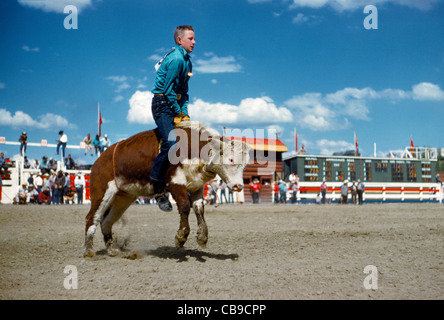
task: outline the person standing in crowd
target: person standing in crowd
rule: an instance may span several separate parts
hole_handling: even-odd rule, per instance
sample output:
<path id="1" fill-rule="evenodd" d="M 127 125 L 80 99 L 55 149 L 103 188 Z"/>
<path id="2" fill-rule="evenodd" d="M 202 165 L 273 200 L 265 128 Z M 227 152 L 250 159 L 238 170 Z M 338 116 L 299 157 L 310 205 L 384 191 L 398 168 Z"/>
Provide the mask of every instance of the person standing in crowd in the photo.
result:
<path id="1" fill-rule="evenodd" d="M 219 189 L 221 190 L 220 201 L 221 205 L 223 203 L 222 199 L 225 198 L 226 203 L 228 204 L 228 201 L 226 196 L 226 192 L 227 186 L 225 182 L 222 181 L 224 180 L 220 180 L 219 185 Z"/>
<path id="2" fill-rule="evenodd" d="M 63 190 L 64 194 L 66 194 L 70 191 L 71 187 L 71 181 L 70 174 L 67 172 L 65 172 L 65 184 Z"/>
<path id="3" fill-rule="evenodd" d="M 20 153 L 23 157 L 27 150 L 27 133 L 23 131 L 19 139 L 20 145 Z"/>
<path id="4" fill-rule="evenodd" d="M 326 183 L 325 178 L 324 178 L 322 183 L 320 187 L 321 195 L 322 199 L 321 197 L 321 203 L 324 204 L 326 203 L 326 197 L 327 187 Z"/>
<path id="5" fill-rule="evenodd" d="M 90 149 L 91 153 L 91 156 L 93 156 L 93 152 L 94 148 L 92 144 L 92 139 L 89 133 L 88 133 L 86 137 L 83 140 L 84 145 L 85 143 L 85 157 L 87 154 L 88 149 Z"/>
<path id="6" fill-rule="evenodd" d="M 46 173 L 43 176 L 43 186 L 42 191 L 46 189 L 47 190 L 49 191 L 50 190 L 50 186 L 49 175 L 50 174 Z"/>
<path id="7" fill-rule="evenodd" d="M 43 185 L 43 180 L 42 175 L 40 172 L 36 175 L 38 176 L 34 179 L 34 183 L 33 184 L 36 188 L 38 193 L 40 193 L 42 191 Z"/>
<path id="8" fill-rule="evenodd" d="M 212 195 L 210 200 L 210 204 L 217 204 L 217 195 L 218 185 L 216 179 L 212 179 L 209 184 L 211 192 L 211 196 Z"/>
<path id="9" fill-rule="evenodd" d="M 80 172 L 79 172 L 76 177 L 74 181 L 74 183 L 77 195 L 77 204 L 83 204 L 83 193 L 85 182 L 84 177 L 82 176 Z"/>
<path id="10" fill-rule="evenodd" d="M 233 191 L 231 189 L 227 188 L 228 190 L 228 203 L 234 203 L 234 198 Z"/>
<path id="11" fill-rule="evenodd" d="M 249 184 L 250 189 L 252 189 L 253 193 L 253 202 L 254 204 L 258 204 L 260 199 L 260 192 L 261 186 L 259 182 L 259 180 L 255 179 Z"/>
<path id="12" fill-rule="evenodd" d="M 276 181 L 274 184 L 274 203 L 277 204 L 279 203 L 279 183 Z"/>
<path id="13" fill-rule="evenodd" d="M 290 187 L 292 191 L 292 197 L 291 199 L 292 203 L 297 203 L 297 197 L 298 187 L 298 183 L 296 179 L 294 179 L 293 183 L 291 183 Z"/>
<path id="14" fill-rule="evenodd" d="M 57 150 L 56 154 L 59 155 L 59 150 L 61 146 L 62 148 L 62 157 L 65 158 L 65 151 L 68 139 L 66 133 L 65 135 L 63 130 L 59 131 L 60 138 L 56 140 L 58 142 L 57 146 Z"/>
<path id="15" fill-rule="evenodd" d="M 342 201 L 341 199 L 342 204 L 347 204 L 348 202 L 348 189 L 349 191 L 348 183 L 348 179 L 347 181 L 346 179 L 341 187 L 341 193 Z"/>
<path id="16" fill-rule="evenodd" d="M 53 204 L 57 203 L 56 202 L 55 183 L 56 176 L 55 172 L 52 172 L 50 177 L 49 180 L 49 189 L 51 193 L 51 199 Z"/>
<path id="17" fill-rule="evenodd" d="M 357 202 L 357 187 L 354 181 L 352 183 L 352 187 L 351 185 L 350 190 L 352 198 L 352 204 L 356 204 Z"/>
<path id="18" fill-rule="evenodd" d="M 287 186 L 285 182 L 281 180 L 279 183 L 280 201 L 280 203 L 282 203 L 286 204 L 287 200 L 287 195 L 286 195 L 288 190 Z"/>
<path id="19" fill-rule="evenodd" d="M 361 206 L 363 203 L 363 194 L 365 190 L 365 186 L 364 185 L 361 181 L 362 180 L 358 180 L 357 186 L 358 202 Z"/>
<path id="20" fill-rule="evenodd" d="M 30 175 L 27 180 L 29 186 L 30 185 L 34 185 L 34 179 L 33 174 L 34 173 L 30 172 Z"/>
<path id="21" fill-rule="evenodd" d="M 54 182 L 55 192 L 55 204 L 63 204 L 63 190 L 65 183 L 65 177 L 62 171 L 60 170 L 59 170 L 56 177 Z"/>

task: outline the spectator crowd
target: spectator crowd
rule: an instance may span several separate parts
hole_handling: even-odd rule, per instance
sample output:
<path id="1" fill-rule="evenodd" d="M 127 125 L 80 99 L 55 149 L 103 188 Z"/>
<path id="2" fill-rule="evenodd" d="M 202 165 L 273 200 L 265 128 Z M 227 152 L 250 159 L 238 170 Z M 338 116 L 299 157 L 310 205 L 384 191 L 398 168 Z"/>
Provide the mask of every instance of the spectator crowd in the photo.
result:
<path id="1" fill-rule="evenodd" d="M 56 205 L 71 204 L 83 204 L 84 191 L 85 187 L 85 178 L 80 172 L 73 176 L 67 172 L 60 171 L 56 172 L 42 174 L 40 171 L 35 177 L 31 172 L 27 181 L 23 181 L 20 187 L 18 188 L 17 193 L 13 200 L 13 204 L 52 204 Z"/>

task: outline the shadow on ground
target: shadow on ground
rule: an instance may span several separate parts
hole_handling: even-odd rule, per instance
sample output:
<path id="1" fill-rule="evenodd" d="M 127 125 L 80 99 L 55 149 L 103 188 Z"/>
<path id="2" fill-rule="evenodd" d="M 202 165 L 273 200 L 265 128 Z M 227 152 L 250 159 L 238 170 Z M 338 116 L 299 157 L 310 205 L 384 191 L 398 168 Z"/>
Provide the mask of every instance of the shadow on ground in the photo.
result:
<path id="1" fill-rule="evenodd" d="M 216 254 L 198 250 L 191 249 L 178 248 L 174 247 L 163 246 L 153 250 L 149 250 L 145 251 L 146 255 L 154 256 L 163 259 L 173 259 L 178 261 L 176 262 L 182 262 L 187 261 L 190 257 L 195 259 L 200 262 L 206 262 L 207 259 L 226 260 L 237 260 L 240 256 L 237 254 Z"/>

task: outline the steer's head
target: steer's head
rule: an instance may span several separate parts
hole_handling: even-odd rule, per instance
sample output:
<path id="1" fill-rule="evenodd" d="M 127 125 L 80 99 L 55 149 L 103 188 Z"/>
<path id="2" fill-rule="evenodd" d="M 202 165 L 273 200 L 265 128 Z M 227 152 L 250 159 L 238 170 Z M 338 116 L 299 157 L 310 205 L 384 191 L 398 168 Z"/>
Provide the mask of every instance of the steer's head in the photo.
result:
<path id="1" fill-rule="evenodd" d="M 240 191 L 244 188 L 243 179 L 243 172 L 249 161 L 249 155 L 250 147 L 245 142 L 233 140 L 228 142 L 221 141 L 220 139 L 214 138 L 209 138 L 208 140 L 210 149 L 209 158 L 207 165 L 207 169 L 211 172 L 219 175 L 223 181 L 227 184 L 228 188 L 233 191 Z"/>

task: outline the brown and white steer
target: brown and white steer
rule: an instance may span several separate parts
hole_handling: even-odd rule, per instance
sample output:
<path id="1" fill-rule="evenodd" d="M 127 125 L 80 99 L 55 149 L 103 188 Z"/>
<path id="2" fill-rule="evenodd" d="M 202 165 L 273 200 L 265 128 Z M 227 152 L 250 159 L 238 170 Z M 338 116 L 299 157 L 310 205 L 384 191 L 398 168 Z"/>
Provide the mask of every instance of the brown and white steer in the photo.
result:
<path id="1" fill-rule="evenodd" d="M 243 188 L 243 172 L 249 160 L 249 146 L 241 141 L 226 141 L 214 130 L 195 122 L 183 122 L 175 128 L 177 139 L 177 149 L 170 153 L 170 160 L 171 164 L 167 171 L 167 188 L 176 202 L 180 216 L 180 225 L 175 237 L 176 247 L 182 247 L 186 241 L 190 231 L 188 219 L 190 208 L 194 209 L 198 221 L 197 241 L 200 246 L 205 246 L 208 240 L 208 231 L 204 216 L 203 188 L 205 183 L 219 175 L 231 190 L 240 192 Z M 112 226 L 123 214 L 128 207 L 140 196 L 152 196 L 154 191 L 150 177 L 150 171 L 160 146 L 157 129 L 142 132 L 109 147 L 96 161 L 91 170 L 90 183 L 91 207 L 86 219 L 84 257 L 94 256 L 93 245 L 93 238 L 98 224 L 100 223 L 108 255 L 116 255 L 119 251 L 113 247 Z"/>

